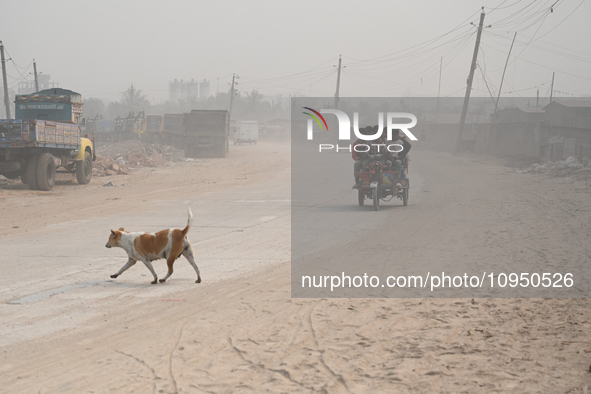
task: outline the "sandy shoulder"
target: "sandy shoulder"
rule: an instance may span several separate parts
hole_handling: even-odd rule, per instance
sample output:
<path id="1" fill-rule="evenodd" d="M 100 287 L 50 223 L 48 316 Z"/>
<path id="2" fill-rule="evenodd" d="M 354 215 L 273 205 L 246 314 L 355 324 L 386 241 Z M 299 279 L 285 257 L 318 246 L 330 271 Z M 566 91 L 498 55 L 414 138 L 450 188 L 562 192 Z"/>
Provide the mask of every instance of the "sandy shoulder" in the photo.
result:
<path id="1" fill-rule="evenodd" d="M 182 291 L 165 298 L 154 296 L 130 307 L 121 302 L 77 328 L 51 334 L 42 338 L 0 348 L 0 386 L 12 392 L 253 392 L 325 392 L 329 393 L 392 392 L 581 392 L 590 383 L 591 343 L 590 300 L 583 299 L 290 299 L 290 266 L 287 260 L 217 283 Z M 424 158 L 439 164 L 446 171 L 467 165 L 466 176 L 477 176 L 482 170 L 492 175 L 486 210 L 476 201 L 462 210 L 462 214 L 496 217 L 501 213 L 523 212 L 523 231 L 548 218 L 539 216 L 540 208 L 552 210 L 554 231 L 572 233 L 576 257 L 583 259 L 588 247 L 581 243 L 589 227 L 587 211 L 579 212 L 588 202 L 588 184 L 575 181 L 519 174 L 490 164 L 436 155 Z M 472 242 L 483 251 L 483 258 L 497 258 L 495 254 L 486 255 L 484 247 L 490 240 L 504 237 L 505 226 L 490 229 L 485 238 L 472 237 Z M 529 238 L 522 244 L 533 248 L 560 246 L 560 240 Z M 441 223 L 448 223 L 459 215 L 456 210 L 437 210 Z M 517 186 L 521 203 L 509 200 Z M 421 220 L 431 220 L 434 211 L 427 210 Z"/>

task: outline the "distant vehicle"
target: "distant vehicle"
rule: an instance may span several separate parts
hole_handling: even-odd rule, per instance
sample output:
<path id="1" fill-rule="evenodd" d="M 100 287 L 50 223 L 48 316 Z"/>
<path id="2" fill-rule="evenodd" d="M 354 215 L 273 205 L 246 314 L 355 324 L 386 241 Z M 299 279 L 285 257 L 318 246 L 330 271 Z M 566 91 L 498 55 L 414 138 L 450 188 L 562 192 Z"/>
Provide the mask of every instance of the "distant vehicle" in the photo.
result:
<path id="1" fill-rule="evenodd" d="M 159 115 L 147 115 L 144 123 L 144 127 L 140 134 L 140 139 L 149 143 L 156 143 L 160 142 L 161 134 L 163 131 L 163 116 Z"/>
<path id="2" fill-rule="evenodd" d="M 139 111 L 137 114 L 130 112 L 126 117 L 122 117 L 118 116 L 114 121 L 114 133 L 113 138 L 115 142 L 128 140 L 137 138 L 142 133 L 145 128 L 145 116 L 143 111 Z"/>
<path id="3" fill-rule="evenodd" d="M 234 136 L 234 145 L 245 143 L 252 144 L 256 144 L 258 140 L 259 134 L 259 126 L 257 121 L 241 121 L 236 125 L 236 130 Z"/>
<path id="4" fill-rule="evenodd" d="M 16 108 L 15 119 L 0 119 L 0 174 L 10 179 L 21 178 L 22 182 L 28 184 L 31 189 L 48 191 L 52 189 L 55 183 L 56 168 L 62 168 L 60 172 L 75 173 L 79 184 L 87 184 L 91 181 L 93 162 L 96 158 L 94 147 L 94 132 L 89 139 L 79 125 L 82 113 L 82 102 L 80 94 L 67 89 L 54 88 L 27 95 L 17 95 L 15 100 Z"/>
<path id="5" fill-rule="evenodd" d="M 159 141 L 166 144 L 171 145 L 178 149 L 184 149 L 186 157 L 204 157 L 212 154 L 216 157 L 225 158 L 229 150 L 229 144 L 228 111 L 224 110 L 193 110 L 189 113 L 177 114 L 164 114 L 162 126 L 163 130 L 160 136 Z"/>
<path id="6" fill-rule="evenodd" d="M 398 171 L 383 171 L 387 168 L 382 154 L 369 155 L 370 160 L 369 165 L 362 169 L 358 174 L 359 178 L 358 191 L 358 200 L 359 206 L 363 206 L 365 199 L 373 200 L 373 207 L 375 211 L 379 210 L 380 200 L 389 201 L 394 197 L 402 200 L 405 207 L 408 203 L 409 180 L 400 178 Z M 404 158 L 402 165 L 402 171 L 408 171 L 408 159 Z"/>

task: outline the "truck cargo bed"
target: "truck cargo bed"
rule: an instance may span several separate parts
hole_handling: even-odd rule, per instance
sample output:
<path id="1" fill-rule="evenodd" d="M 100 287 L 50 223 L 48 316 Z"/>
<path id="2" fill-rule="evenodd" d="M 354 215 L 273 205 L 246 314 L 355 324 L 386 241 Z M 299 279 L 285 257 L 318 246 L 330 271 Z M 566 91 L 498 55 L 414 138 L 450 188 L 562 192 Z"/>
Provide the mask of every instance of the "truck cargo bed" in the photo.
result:
<path id="1" fill-rule="evenodd" d="M 0 148 L 23 148 L 38 147 L 68 149 L 79 149 L 81 133 L 79 126 L 74 124 L 42 120 L 10 120 L 2 119 L 0 122 Z"/>

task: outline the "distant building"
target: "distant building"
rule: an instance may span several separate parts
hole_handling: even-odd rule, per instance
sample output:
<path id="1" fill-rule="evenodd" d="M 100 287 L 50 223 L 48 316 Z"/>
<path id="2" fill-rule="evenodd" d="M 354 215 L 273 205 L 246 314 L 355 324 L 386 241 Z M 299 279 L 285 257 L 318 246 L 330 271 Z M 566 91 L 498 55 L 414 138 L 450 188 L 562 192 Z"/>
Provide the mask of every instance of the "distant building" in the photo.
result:
<path id="1" fill-rule="evenodd" d="M 591 158 L 591 100 L 587 99 L 580 100 L 556 100 L 547 105 L 543 108 L 546 114 L 547 134 L 549 148 L 545 156 L 553 160 L 574 156 L 581 158 Z"/>
<path id="2" fill-rule="evenodd" d="M 210 82 L 205 79 L 203 81 L 199 83 L 199 87 L 200 93 L 199 98 L 203 98 L 208 99 L 206 98 L 210 97 Z"/>
<path id="3" fill-rule="evenodd" d="M 58 88 L 59 84 L 55 82 L 51 82 L 50 79 L 51 79 L 50 75 L 44 74 L 38 74 L 39 91 L 52 88 Z M 35 81 L 23 81 L 18 84 L 17 90 L 17 94 L 20 95 L 35 93 Z"/>
<path id="4" fill-rule="evenodd" d="M 177 80 L 176 79 L 172 82 L 169 82 L 169 100 L 172 102 L 177 102 L 180 100 L 208 98 L 210 95 L 210 82 L 204 79 L 201 83 L 191 78 L 191 81 Z"/>
<path id="5" fill-rule="evenodd" d="M 532 107 L 510 107 L 499 110 L 496 114 L 491 114 L 491 120 L 501 123 L 530 122 L 539 122 L 545 120 L 545 112 L 543 109 Z"/>

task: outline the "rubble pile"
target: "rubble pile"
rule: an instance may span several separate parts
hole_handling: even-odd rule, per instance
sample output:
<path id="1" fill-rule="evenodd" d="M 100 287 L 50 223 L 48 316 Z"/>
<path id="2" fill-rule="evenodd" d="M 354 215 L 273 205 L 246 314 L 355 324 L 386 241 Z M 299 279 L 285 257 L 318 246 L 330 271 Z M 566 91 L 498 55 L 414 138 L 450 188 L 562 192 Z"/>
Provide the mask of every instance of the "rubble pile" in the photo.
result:
<path id="1" fill-rule="evenodd" d="M 547 162 L 543 164 L 534 164 L 527 168 L 516 171 L 519 173 L 524 173 L 545 174 L 554 177 L 572 177 L 579 180 L 586 180 L 591 179 L 591 167 L 589 167 L 589 162 L 586 160 L 582 162 L 571 156 L 562 161 L 551 162 Z"/>
<path id="2" fill-rule="evenodd" d="M 154 167 L 166 165 L 170 162 L 174 162 L 183 161 L 183 151 L 177 150 L 170 146 L 165 146 L 148 144 L 138 140 L 128 140 L 123 142 L 100 145 L 97 148 L 97 160 L 95 164 L 96 172 L 92 171 L 98 176 L 102 176 L 120 174 L 126 174 L 130 172 L 130 168 L 137 167 Z"/>
<path id="3" fill-rule="evenodd" d="M 97 154 L 96 160 L 93 164 L 93 176 L 99 176 L 122 175 L 126 175 L 130 173 L 129 168 L 117 161 L 104 156 Z"/>

